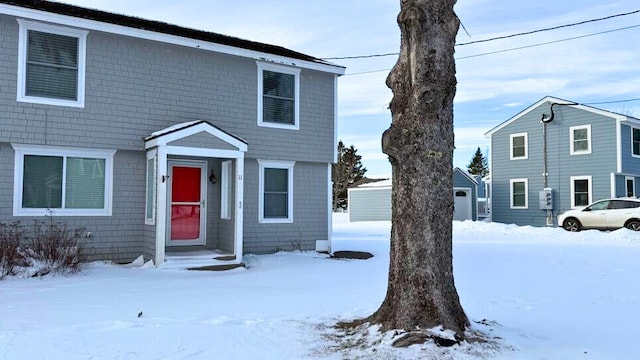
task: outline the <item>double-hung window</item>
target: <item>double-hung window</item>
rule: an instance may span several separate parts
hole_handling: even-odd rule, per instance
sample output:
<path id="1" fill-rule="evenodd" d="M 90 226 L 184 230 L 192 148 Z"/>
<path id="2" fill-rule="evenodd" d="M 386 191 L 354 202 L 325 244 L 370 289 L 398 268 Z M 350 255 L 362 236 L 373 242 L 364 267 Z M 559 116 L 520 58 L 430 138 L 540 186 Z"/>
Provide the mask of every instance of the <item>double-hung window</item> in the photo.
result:
<path id="1" fill-rule="evenodd" d="M 592 180 L 591 176 L 574 176 L 570 178 L 571 202 L 571 207 L 573 208 L 581 206 L 586 206 L 592 202 Z"/>
<path id="2" fill-rule="evenodd" d="M 64 216 L 111 216 L 112 188 L 113 150 L 103 150 L 12 144 L 15 150 L 14 201 L 14 216 L 41 216 L 45 215 Z"/>
<path id="3" fill-rule="evenodd" d="M 570 154 L 573 155 L 591 154 L 591 125 L 585 125 L 583 126 L 578 126 L 570 127 Z"/>
<path id="4" fill-rule="evenodd" d="M 510 209 L 528 209 L 528 179 L 524 178 L 525 179 L 510 179 Z"/>
<path id="5" fill-rule="evenodd" d="M 640 157 L 640 128 L 632 128 L 632 156 L 636 157 Z"/>
<path id="6" fill-rule="evenodd" d="M 76 107 L 84 107 L 85 60 L 87 31 L 45 24 L 19 19 L 19 37 L 17 101 Z"/>
<path id="7" fill-rule="evenodd" d="M 258 126 L 288 129 L 299 129 L 299 85 L 300 69 L 284 66 L 258 62 Z"/>
<path id="8" fill-rule="evenodd" d="M 275 161 L 259 160 L 259 222 L 264 223 L 288 223 L 293 222 L 293 171 L 295 162 L 285 161 Z"/>
<path id="9" fill-rule="evenodd" d="M 528 157 L 528 137 L 527 133 L 519 133 L 515 134 L 510 134 L 510 160 L 527 159 Z"/>

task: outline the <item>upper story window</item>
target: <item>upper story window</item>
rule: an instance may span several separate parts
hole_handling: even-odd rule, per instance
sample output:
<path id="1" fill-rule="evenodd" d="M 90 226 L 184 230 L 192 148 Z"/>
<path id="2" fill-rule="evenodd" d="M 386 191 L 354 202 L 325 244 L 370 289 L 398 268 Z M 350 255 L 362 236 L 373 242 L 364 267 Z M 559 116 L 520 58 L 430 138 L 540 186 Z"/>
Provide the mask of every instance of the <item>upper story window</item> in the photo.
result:
<path id="1" fill-rule="evenodd" d="M 570 154 L 572 155 L 591 154 L 591 125 L 584 125 L 582 126 L 578 126 L 570 127 Z"/>
<path id="2" fill-rule="evenodd" d="M 80 30 L 28 21 L 19 19 L 19 38 L 18 87 L 17 101 L 75 107 L 84 107 L 85 61 L 86 37 L 89 32 Z"/>
<path id="3" fill-rule="evenodd" d="M 299 81 L 300 69 L 258 62 L 258 125 L 260 126 L 299 130 Z"/>
<path id="4" fill-rule="evenodd" d="M 640 157 L 640 129 L 638 128 L 632 128 L 632 155 L 635 157 Z"/>
<path id="5" fill-rule="evenodd" d="M 515 134 L 510 134 L 510 160 L 524 159 L 528 159 L 528 137 L 527 133 L 519 133 Z"/>
<path id="6" fill-rule="evenodd" d="M 45 146 L 12 144 L 15 150 L 14 201 L 14 216 L 43 216 L 47 215 L 62 216 L 111 216 L 113 157 L 115 151 L 90 149 L 65 148 Z"/>

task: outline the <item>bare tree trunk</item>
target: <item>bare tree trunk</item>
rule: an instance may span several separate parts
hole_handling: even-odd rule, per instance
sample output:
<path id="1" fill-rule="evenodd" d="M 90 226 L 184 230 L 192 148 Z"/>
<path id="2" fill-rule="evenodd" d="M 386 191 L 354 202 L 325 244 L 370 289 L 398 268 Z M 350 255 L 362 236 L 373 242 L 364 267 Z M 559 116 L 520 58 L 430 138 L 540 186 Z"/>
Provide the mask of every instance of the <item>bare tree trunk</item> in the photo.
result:
<path id="1" fill-rule="evenodd" d="M 387 294 L 383 304 L 368 320 L 382 325 L 384 329 L 402 329 L 411 330 L 431 328 L 440 325 L 462 337 L 469 323 L 460 303 L 454 283 L 452 262 L 453 174 L 452 166 L 453 148 L 453 101 L 456 89 L 454 46 L 459 21 L 453 10 L 456 0 L 401 0 L 401 10 L 397 18 L 401 31 L 401 50 L 399 58 L 387 79 L 387 86 L 391 88 L 394 95 L 390 107 L 393 118 L 391 126 L 382 135 L 382 149 L 389 157 L 393 171 L 391 257 Z"/>

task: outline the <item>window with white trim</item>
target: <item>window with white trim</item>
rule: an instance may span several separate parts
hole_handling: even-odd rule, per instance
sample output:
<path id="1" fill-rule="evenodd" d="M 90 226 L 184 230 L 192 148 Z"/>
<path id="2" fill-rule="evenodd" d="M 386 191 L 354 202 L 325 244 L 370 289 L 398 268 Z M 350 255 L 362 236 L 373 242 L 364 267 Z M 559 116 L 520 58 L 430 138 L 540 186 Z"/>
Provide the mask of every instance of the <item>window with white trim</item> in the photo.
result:
<path id="1" fill-rule="evenodd" d="M 625 178 L 625 182 L 626 196 L 629 197 L 635 197 L 635 177 L 630 176 L 626 176 Z"/>
<path id="2" fill-rule="evenodd" d="M 572 208 L 589 205 L 592 201 L 592 176 L 571 176 L 570 179 L 571 203 Z"/>
<path id="3" fill-rule="evenodd" d="M 75 107 L 84 107 L 86 42 L 87 31 L 18 19 L 19 25 L 19 37 L 17 101 Z"/>
<path id="4" fill-rule="evenodd" d="M 259 164 L 259 222 L 264 223 L 288 223 L 293 222 L 293 171 L 295 162 L 289 161 L 278 161 L 258 160 Z"/>
<path id="5" fill-rule="evenodd" d="M 112 175 L 114 150 L 103 150 L 12 144 L 15 150 L 14 199 L 14 216 L 110 216 L 112 200 Z"/>
<path id="6" fill-rule="evenodd" d="M 510 179 L 510 209 L 528 209 L 528 179 L 524 178 L 522 179 Z"/>
<path id="7" fill-rule="evenodd" d="M 569 128 L 570 136 L 570 154 L 573 155 L 591 154 L 591 125 L 584 125 L 582 126 L 575 126 Z"/>
<path id="8" fill-rule="evenodd" d="M 518 133 L 516 134 L 510 134 L 510 160 L 527 159 L 528 157 L 528 133 Z"/>
<path id="9" fill-rule="evenodd" d="M 632 128 L 632 156 L 636 157 L 640 157 L 640 128 Z"/>
<path id="10" fill-rule="evenodd" d="M 288 129 L 299 129 L 299 87 L 300 69 L 279 65 L 270 64 L 258 62 L 258 125 L 261 126 Z"/>
<path id="11" fill-rule="evenodd" d="M 221 219 L 231 219 L 233 212 L 234 195 L 233 192 L 233 171 L 232 160 L 223 161 L 221 165 Z"/>
<path id="12" fill-rule="evenodd" d="M 145 204 L 145 224 L 150 225 L 155 225 L 155 208 L 156 200 L 155 202 L 156 190 L 156 158 L 154 153 L 150 153 L 147 158 L 146 177 L 146 199 Z"/>

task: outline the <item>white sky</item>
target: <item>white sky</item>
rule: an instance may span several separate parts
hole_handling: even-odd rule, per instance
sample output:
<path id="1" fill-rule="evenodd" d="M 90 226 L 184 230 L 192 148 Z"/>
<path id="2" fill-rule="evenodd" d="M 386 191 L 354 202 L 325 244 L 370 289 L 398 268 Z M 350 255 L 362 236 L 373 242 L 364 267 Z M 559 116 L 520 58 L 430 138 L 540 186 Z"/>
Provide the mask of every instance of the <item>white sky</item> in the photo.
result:
<path id="1" fill-rule="evenodd" d="M 637 40 L 640 35 L 640 13 L 609 20 L 504 40 L 456 47 L 458 85 L 454 111 L 456 146 L 454 165 L 465 169 L 478 146 L 488 157 L 488 142 L 484 133 L 547 95 L 584 103 L 640 98 L 640 52 L 637 47 Z M 399 0 L 349 0 L 302 1 L 296 0 L 231 1 L 209 0 L 64 0 L 62 2 L 171 23 L 282 46 L 318 57 L 335 57 L 399 52 L 399 31 L 395 21 L 399 8 Z M 383 81 L 397 57 L 390 56 L 376 58 L 333 61 L 347 67 L 347 74 L 339 82 L 339 115 L 338 136 L 348 145 L 356 145 L 370 176 L 389 175 L 392 169 L 380 148 L 380 135 L 390 124 L 391 116 L 387 106 L 392 94 Z M 640 9 L 640 4 L 631 0 L 610 1 L 592 0 L 539 0 L 534 2 L 486 0 L 466 0 L 458 2 L 455 9 L 470 37 L 461 28 L 458 35 L 459 43 L 550 27 L 628 12 Z M 640 101 L 592 106 L 640 117 Z M 473 57 L 468 56 L 588 35 L 612 30 L 608 33 L 502 53 Z M 384 70 L 365 74 L 354 73 Z"/>

